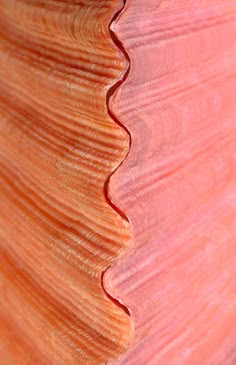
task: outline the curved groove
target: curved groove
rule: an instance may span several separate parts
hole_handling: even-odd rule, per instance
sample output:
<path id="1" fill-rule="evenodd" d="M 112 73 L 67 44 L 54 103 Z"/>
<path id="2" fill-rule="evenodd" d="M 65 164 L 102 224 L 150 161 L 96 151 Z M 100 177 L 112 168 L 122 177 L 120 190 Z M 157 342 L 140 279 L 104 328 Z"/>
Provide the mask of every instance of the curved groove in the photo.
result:
<path id="1" fill-rule="evenodd" d="M 106 290 L 104 285 L 101 286 L 103 287 L 106 297 L 111 301 L 118 307 L 124 311 L 128 316 L 130 316 L 130 312 L 128 308 L 117 299 L 115 298 L 110 294 L 109 294 L 107 290 Z M 102 274 L 102 285 L 103 283 L 103 278 L 106 272 L 111 266 L 109 266 Z"/>
<path id="2" fill-rule="evenodd" d="M 111 26 L 123 11 L 125 7 L 127 0 L 123 0 L 124 4 L 121 8 L 113 17 L 110 23 L 109 28 L 110 34 L 112 39 L 114 43 L 120 51 L 124 56 L 128 63 L 128 66 L 124 74 L 108 91 L 106 97 L 107 107 L 108 113 L 115 123 L 119 125 L 126 132 L 129 139 L 129 148 L 127 153 L 125 157 L 115 169 L 110 174 L 105 182 L 104 187 L 104 191 L 106 199 L 110 206 L 125 220 L 129 223 L 129 220 L 127 216 L 114 204 L 109 196 L 108 191 L 110 180 L 115 173 L 128 157 L 131 147 L 132 140 L 131 139 L 131 134 L 127 128 L 123 125 L 112 111 L 110 107 L 109 108 L 109 103 L 111 98 L 120 86 L 124 83 L 128 76 L 130 71 L 130 66 L 131 60 L 122 43 L 118 38 L 114 32 L 112 31 Z"/>
<path id="3" fill-rule="evenodd" d="M 131 134 L 127 128 L 123 125 L 112 111 L 109 104 L 111 98 L 120 86 L 124 83 L 128 76 L 130 71 L 130 62 L 131 64 L 130 58 L 123 45 L 114 32 L 112 31 L 111 26 L 113 23 L 119 16 L 123 11 L 125 7 L 127 0 L 123 0 L 124 3 L 120 10 L 114 15 L 109 25 L 109 29 L 111 37 L 114 43 L 127 60 L 128 65 L 126 70 L 121 78 L 111 87 L 109 89 L 106 96 L 106 100 L 108 113 L 113 120 L 117 124 L 126 132 L 129 139 L 129 148 L 125 157 L 114 170 L 110 174 L 105 182 L 104 187 L 104 194 L 106 199 L 108 203 L 125 221 L 129 222 L 128 217 L 113 203 L 111 198 L 108 193 L 109 185 L 110 181 L 112 177 L 127 158 L 129 154 L 131 147 Z M 101 279 L 101 283 L 104 290 L 106 296 L 115 304 L 121 309 L 123 310 L 126 315 L 131 316 L 128 307 L 126 306 L 117 299 L 107 292 L 104 283 L 104 276 L 106 272 L 110 267 L 110 265 L 102 274 Z"/>

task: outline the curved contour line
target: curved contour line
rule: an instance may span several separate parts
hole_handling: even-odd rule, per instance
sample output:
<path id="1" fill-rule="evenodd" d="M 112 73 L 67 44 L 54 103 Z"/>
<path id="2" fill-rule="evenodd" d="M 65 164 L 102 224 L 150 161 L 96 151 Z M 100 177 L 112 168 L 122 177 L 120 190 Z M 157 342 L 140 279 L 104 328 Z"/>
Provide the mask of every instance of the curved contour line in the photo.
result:
<path id="1" fill-rule="evenodd" d="M 123 12 L 124 11 L 127 0 L 123 0 L 124 4 L 117 12 L 113 17 L 110 23 L 109 28 L 110 34 L 112 39 L 117 47 L 124 56 L 127 62 L 127 67 L 120 79 L 108 90 L 106 98 L 107 106 L 108 113 L 115 123 L 119 125 L 126 132 L 129 139 L 129 148 L 127 153 L 125 157 L 114 170 L 110 174 L 105 182 L 104 187 L 104 191 L 105 197 L 109 205 L 125 220 L 129 222 L 128 217 L 121 211 L 117 205 L 113 203 L 111 195 L 109 193 L 109 184 L 112 177 L 123 163 L 125 162 L 128 157 L 131 147 L 132 141 L 131 134 L 125 126 L 116 116 L 113 112 L 110 107 L 110 100 L 117 90 L 125 81 L 128 77 L 130 71 L 130 67 L 131 61 L 129 56 L 122 43 L 119 39 L 116 34 L 111 28 L 112 25 Z M 106 296 L 115 304 L 120 308 L 130 317 L 130 312 L 127 306 L 111 294 L 108 289 L 104 283 L 104 276 L 108 269 L 109 270 L 112 265 L 110 265 L 102 274 L 101 278 L 102 286 L 104 290 Z"/>

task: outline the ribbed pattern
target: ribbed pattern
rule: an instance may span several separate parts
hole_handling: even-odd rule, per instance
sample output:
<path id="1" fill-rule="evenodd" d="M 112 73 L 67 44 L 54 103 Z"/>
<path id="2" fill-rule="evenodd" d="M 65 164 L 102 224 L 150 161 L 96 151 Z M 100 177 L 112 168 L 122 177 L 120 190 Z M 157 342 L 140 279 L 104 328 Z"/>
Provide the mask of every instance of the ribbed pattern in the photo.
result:
<path id="1" fill-rule="evenodd" d="M 236 254 L 236 122 L 235 94 L 236 90 L 236 1 L 154 0 L 128 0 L 124 12 L 111 27 L 121 41 L 131 60 L 131 69 L 127 80 L 112 98 L 111 107 L 117 117 L 130 131 L 132 139 L 131 151 L 123 166 L 112 176 L 109 193 L 113 200 L 128 217 L 132 225 L 135 246 L 122 261 L 108 270 L 105 276 L 105 286 L 110 293 L 128 306 L 135 325 L 135 338 L 132 346 L 120 361 L 110 362 L 117 365 L 235 365 L 236 292 L 235 270 Z"/>
<path id="2" fill-rule="evenodd" d="M 129 147 L 129 136 L 108 114 L 106 98 L 108 90 L 122 77 L 127 67 L 126 61 L 111 38 L 109 25 L 114 15 L 123 5 L 122 1 L 92 0 L 81 1 L 71 0 L 0 0 L 0 241 L 0 365 L 28 365 L 102 364 L 115 357 L 127 347 L 131 334 L 130 317 L 107 297 L 102 287 L 102 274 L 119 256 L 130 240 L 129 224 L 111 206 L 106 196 L 105 186 L 111 174 L 125 158 Z"/>

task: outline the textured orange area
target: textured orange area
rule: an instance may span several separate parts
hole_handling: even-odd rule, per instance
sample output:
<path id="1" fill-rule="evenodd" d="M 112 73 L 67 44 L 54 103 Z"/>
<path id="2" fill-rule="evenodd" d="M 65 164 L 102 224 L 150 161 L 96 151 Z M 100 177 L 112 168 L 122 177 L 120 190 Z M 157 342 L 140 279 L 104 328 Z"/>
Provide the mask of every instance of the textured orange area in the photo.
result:
<path id="1" fill-rule="evenodd" d="M 128 149 L 128 134 L 108 115 L 106 98 L 108 90 L 122 77 L 126 69 L 124 58 L 111 38 L 109 25 L 113 17 L 124 4 L 119 0 L 39 0 L 0 0 L 0 240 L 0 365 L 102 364 L 119 355 L 128 345 L 131 332 L 130 317 L 107 297 L 102 287 L 101 275 L 117 259 L 121 252 L 130 242 L 129 224 L 113 209 L 107 200 L 104 188 L 110 176 L 126 156 Z"/>

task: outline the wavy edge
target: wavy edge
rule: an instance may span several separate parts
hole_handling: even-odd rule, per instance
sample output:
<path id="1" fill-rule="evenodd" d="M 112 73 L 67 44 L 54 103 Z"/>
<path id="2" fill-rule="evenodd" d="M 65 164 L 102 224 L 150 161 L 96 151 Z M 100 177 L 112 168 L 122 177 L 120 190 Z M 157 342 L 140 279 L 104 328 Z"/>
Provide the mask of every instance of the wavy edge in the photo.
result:
<path id="1" fill-rule="evenodd" d="M 127 67 L 123 74 L 109 89 L 107 92 L 106 97 L 107 111 L 112 120 L 124 130 L 128 137 L 129 143 L 129 147 L 127 153 L 125 157 L 111 173 L 106 180 L 104 186 L 104 191 L 106 199 L 110 206 L 127 222 L 129 222 L 128 218 L 119 208 L 119 207 L 112 202 L 112 199 L 109 194 L 109 187 L 110 181 L 113 176 L 121 166 L 127 159 L 131 149 L 132 139 L 131 134 L 127 127 L 123 124 L 113 112 L 110 106 L 110 101 L 113 96 L 116 92 L 126 80 L 130 72 L 130 68 L 131 62 L 130 58 L 122 43 L 119 39 L 116 34 L 112 29 L 113 24 L 124 11 L 126 6 L 127 0 L 123 0 L 123 5 L 115 14 L 112 18 L 109 24 L 109 31 L 112 39 L 115 45 L 118 49 L 121 55 L 123 55 L 127 63 Z"/>
<path id="2" fill-rule="evenodd" d="M 110 206 L 123 220 L 131 225 L 128 217 L 112 200 L 112 198 L 109 193 L 109 187 L 111 179 L 117 171 L 124 163 L 128 157 L 130 152 L 132 143 L 132 139 L 131 134 L 127 127 L 122 123 L 111 109 L 110 104 L 111 99 L 124 82 L 125 82 L 129 75 L 131 67 L 131 60 L 125 48 L 120 40 L 116 34 L 112 29 L 112 26 L 121 15 L 125 11 L 126 7 L 127 0 L 122 0 L 123 4 L 120 8 L 114 15 L 111 20 L 109 24 L 109 30 L 111 38 L 121 55 L 123 55 L 124 59 L 126 62 L 127 66 L 123 73 L 120 77 L 108 90 L 106 96 L 106 102 L 108 114 L 114 122 L 122 128 L 125 132 L 127 134 L 129 147 L 126 155 L 121 161 L 113 170 L 107 178 L 104 184 L 104 194 L 107 202 Z M 106 273 L 113 265 L 113 264 L 107 267 L 102 273 L 101 278 L 101 284 L 105 294 L 107 298 L 115 304 L 118 308 L 122 309 L 125 314 L 131 318 L 131 315 L 128 307 L 117 298 L 116 298 L 111 294 L 106 286 L 104 277 Z M 134 327 L 133 322 L 131 319 L 131 324 L 132 330 Z M 108 364 L 115 359 L 111 359 L 105 364 Z M 124 249 L 119 257 L 119 259 L 124 252 L 125 254 Z M 130 337 L 133 338 L 133 330 Z"/>

